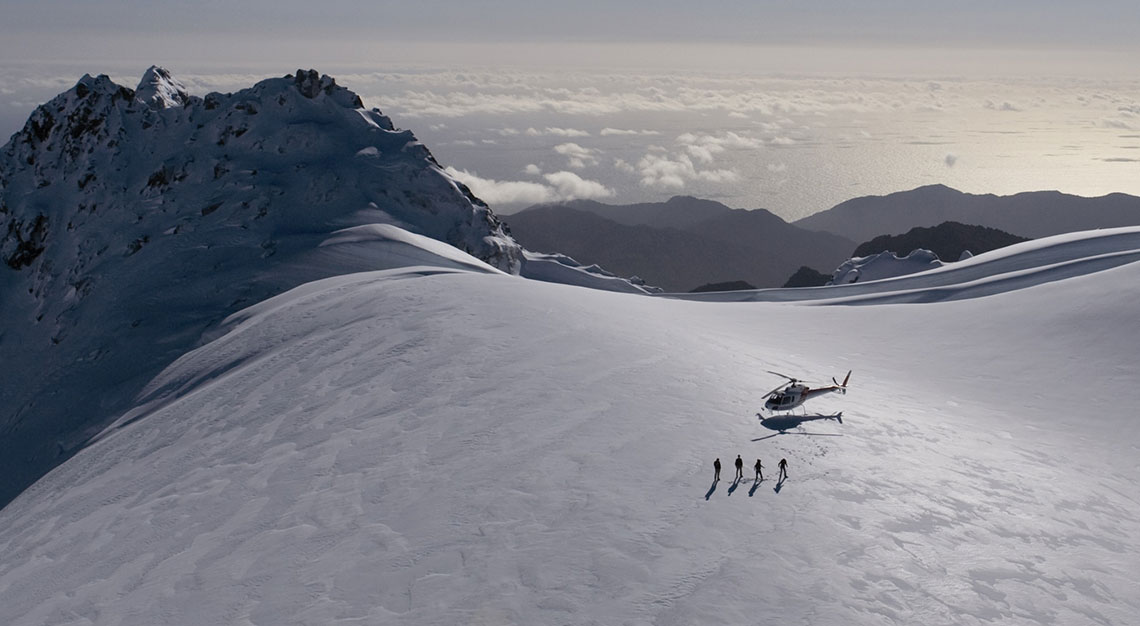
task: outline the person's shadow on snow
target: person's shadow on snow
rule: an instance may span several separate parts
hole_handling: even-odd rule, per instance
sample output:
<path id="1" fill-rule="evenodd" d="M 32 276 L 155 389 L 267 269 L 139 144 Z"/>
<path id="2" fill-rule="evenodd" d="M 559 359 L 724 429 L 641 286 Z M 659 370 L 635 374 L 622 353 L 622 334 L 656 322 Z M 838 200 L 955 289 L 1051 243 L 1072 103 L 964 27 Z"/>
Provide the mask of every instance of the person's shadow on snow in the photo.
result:
<path id="1" fill-rule="evenodd" d="M 731 495 L 738 487 L 740 483 L 740 479 L 738 477 L 727 490 L 727 495 Z"/>
<path id="2" fill-rule="evenodd" d="M 714 479 L 714 480 L 708 491 L 705 495 L 706 502 L 708 501 L 713 493 L 715 492 L 719 479 Z"/>
<path id="3" fill-rule="evenodd" d="M 762 481 L 764 480 L 760 479 L 755 479 L 754 483 L 748 493 L 749 497 L 752 497 Z"/>
<path id="4" fill-rule="evenodd" d="M 775 493 L 779 493 L 786 479 L 786 476 L 781 478 L 780 479 L 774 488 Z"/>

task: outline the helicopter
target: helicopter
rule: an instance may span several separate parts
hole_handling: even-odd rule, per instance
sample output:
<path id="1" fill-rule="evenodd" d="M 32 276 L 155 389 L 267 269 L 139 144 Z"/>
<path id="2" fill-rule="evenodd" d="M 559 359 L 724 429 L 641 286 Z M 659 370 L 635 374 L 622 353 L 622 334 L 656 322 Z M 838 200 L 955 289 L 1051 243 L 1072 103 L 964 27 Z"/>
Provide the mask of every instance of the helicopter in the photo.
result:
<path id="1" fill-rule="evenodd" d="M 769 373 L 785 378 L 788 382 L 782 384 L 765 395 L 766 400 L 764 408 L 772 412 L 781 411 L 789 411 L 800 406 L 809 399 L 828 393 L 838 393 L 845 394 L 851 371 L 849 371 L 841 384 L 832 377 L 833 385 L 813 388 L 806 385 L 803 381 L 781 373 L 768 370 Z"/>

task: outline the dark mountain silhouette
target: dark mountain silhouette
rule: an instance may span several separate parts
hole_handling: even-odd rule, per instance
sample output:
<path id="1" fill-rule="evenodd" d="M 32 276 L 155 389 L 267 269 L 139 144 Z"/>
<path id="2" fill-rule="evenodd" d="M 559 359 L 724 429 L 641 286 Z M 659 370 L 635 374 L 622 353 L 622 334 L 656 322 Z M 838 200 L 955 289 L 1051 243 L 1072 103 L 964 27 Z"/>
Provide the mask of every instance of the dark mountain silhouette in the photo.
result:
<path id="1" fill-rule="evenodd" d="M 1037 238 L 1067 232 L 1140 224 L 1140 197 L 1117 193 L 1099 197 L 1089 198 L 1052 191 L 1028 192 L 1007 196 L 967 194 L 942 185 L 933 185 L 883 196 L 867 196 L 846 201 L 830 209 L 797 221 L 793 224 L 805 229 L 825 231 L 860 241 L 866 241 L 883 234 L 898 234 L 919 226 L 929 227 L 949 221 L 990 227 L 1032 238 Z"/>
<path id="2" fill-rule="evenodd" d="M 565 253 L 582 263 L 594 263 L 620 275 L 636 275 L 669 291 L 684 292 L 706 284 L 743 281 L 758 287 L 778 287 L 799 267 L 805 265 L 831 270 L 847 258 L 855 244 L 851 240 L 826 233 L 808 231 L 789 224 L 766 210 L 733 209 L 712 201 L 677 196 L 668 202 L 618 206 L 582 201 L 560 204 L 537 205 L 505 218 L 515 239 L 529 250 Z"/>
<path id="3" fill-rule="evenodd" d="M 562 206 L 592 213 L 622 225 L 631 226 L 643 225 L 658 228 L 674 228 L 683 230 L 705 220 L 726 215 L 736 210 L 718 202 L 696 198 L 689 196 L 675 196 L 664 202 L 623 205 L 610 205 L 590 200 L 576 200 L 563 203 L 554 203 L 529 207 L 526 211 L 534 210 L 543 207 L 551 207 Z"/>
<path id="4" fill-rule="evenodd" d="M 890 251 L 904 257 L 915 249 L 924 249 L 932 251 L 943 261 L 958 261 L 966 250 L 974 255 L 1029 240 L 994 228 L 962 224 L 955 222 L 945 222 L 935 227 L 916 227 L 902 235 L 882 235 L 862 244 L 856 248 L 852 256 L 857 257 L 871 256 L 886 251 Z"/>
<path id="5" fill-rule="evenodd" d="M 712 283 L 700 286 L 690 291 L 690 293 L 720 292 L 721 291 L 731 291 L 752 290 L 757 288 L 746 281 L 730 281 L 721 283 Z"/>
<path id="6" fill-rule="evenodd" d="M 822 273 L 805 266 L 803 266 L 792 275 L 781 287 L 786 288 L 825 286 L 832 279 L 832 274 L 828 274 Z"/>

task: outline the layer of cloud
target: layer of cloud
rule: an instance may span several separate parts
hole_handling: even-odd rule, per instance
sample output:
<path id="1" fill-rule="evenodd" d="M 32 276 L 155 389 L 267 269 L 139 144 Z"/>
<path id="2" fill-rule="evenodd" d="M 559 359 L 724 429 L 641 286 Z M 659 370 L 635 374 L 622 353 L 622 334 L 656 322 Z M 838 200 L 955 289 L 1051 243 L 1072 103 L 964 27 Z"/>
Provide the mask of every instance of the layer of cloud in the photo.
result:
<path id="1" fill-rule="evenodd" d="M 1020 112 L 1022 109 L 1016 105 L 1008 101 L 1003 101 L 999 103 L 992 100 L 985 100 L 984 107 L 988 109 L 1009 112 Z"/>
<path id="2" fill-rule="evenodd" d="M 361 93 L 365 100 L 407 118 L 424 117 L 448 118 L 475 115 L 511 115 L 556 114 L 562 116 L 602 116 L 626 113 L 653 113 L 722 112 L 734 119 L 770 118 L 838 112 L 857 113 L 940 109 L 965 97 L 952 89 L 930 91 L 923 82 L 904 83 L 890 80 L 696 76 L 615 73 L 558 74 L 497 72 L 493 74 L 438 72 L 413 74 L 385 73 L 349 75 L 339 81 Z M 602 135 L 650 134 L 655 131 L 635 131 L 608 126 Z M 558 126 L 533 129 L 538 134 L 557 134 Z"/>
<path id="3" fill-rule="evenodd" d="M 614 195 L 613 190 L 596 181 L 584 179 L 574 172 L 561 171 L 543 175 L 548 183 L 553 186 L 558 197 L 565 200 L 574 199 L 597 199 L 610 197 Z"/>
<path id="4" fill-rule="evenodd" d="M 686 153 L 691 157 L 704 164 L 709 164 L 713 162 L 716 155 L 730 148 L 737 149 L 757 149 L 763 147 L 763 142 L 759 139 L 744 136 L 732 131 L 728 131 L 717 135 L 685 133 L 677 137 L 676 141 L 683 146 Z"/>
<path id="5" fill-rule="evenodd" d="M 601 199 L 614 196 L 614 191 L 599 182 L 585 179 L 575 173 L 567 171 L 554 172 L 543 176 L 546 183 L 526 181 L 504 181 L 480 177 L 475 173 L 448 166 L 445 171 L 448 175 L 466 185 L 475 195 L 491 205 L 512 205 L 545 203 L 581 199 Z"/>
<path id="6" fill-rule="evenodd" d="M 635 169 L 641 178 L 640 184 L 645 187 L 673 190 L 683 189 L 687 182 L 696 180 L 714 183 L 729 183 L 739 181 L 739 176 L 734 169 L 700 169 L 689 154 L 685 153 L 670 155 L 651 152 L 640 159 Z"/>
<path id="7" fill-rule="evenodd" d="M 587 131 L 570 128 L 546 127 L 541 130 L 531 127 L 526 129 L 525 134 L 529 136 L 554 136 L 571 138 L 578 137 L 587 137 L 591 134 Z"/>
<path id="8" fill-rule="evenodd" d="M 601 130 L 599 134 L 602 136 L 620 136 L 641 135 L 646 136 L 661 135 L 660 131 L 652 130 L 634 130 L 606 127 Z"/>
<path id="9" fill-rule="evenodd" d="M 475 195 L 491 205 L 506 204 L 534 204 L 552 201 L 553 190 L 546 185 L 540 183 L 525 181 L 502 181 L 480 177 L 474 173 L 449 166 L 444 171 L 451 177 L 465 184 Z"/>
<path id="10" fill-rule="evenodd" d="M 636 174 L 637 170 L 634 166 L 623 159 L 619 158 L 614 160 L 614 168 L 619 171 L 629 174 Z"/>
<path id="11" fill-rule="evenodd" d="M 554 151 L 568 158 L 568 166 L 577 169 L 581 169 L 589 165 L 596 165 L 598 162 L 598 151 L 594 149 L 584 147 L 576 143 L 570 142 L 555 146 Z"/>
<path id="12" fill-rule="evenodd" d="M 677 147 L 674 151 L 659 145 L 649 145 L 646 153 L 635 165 L 622 159 L 615 159 L 614 167 L 617 171 L 638 176 L 640 185 L 644 187 L 675 191 L 685 188 L 690 181 L 698 181 L 716 184 L 736 183 L 741 179 L 736 169 L 713 166 L 719 155 L 731 149 L 740 151 L 762 149 L 765 143 L 756 137 L 732 131 L 718 133 L 697 133 L 687 132 L 677 136 L 675 143 Z"/>

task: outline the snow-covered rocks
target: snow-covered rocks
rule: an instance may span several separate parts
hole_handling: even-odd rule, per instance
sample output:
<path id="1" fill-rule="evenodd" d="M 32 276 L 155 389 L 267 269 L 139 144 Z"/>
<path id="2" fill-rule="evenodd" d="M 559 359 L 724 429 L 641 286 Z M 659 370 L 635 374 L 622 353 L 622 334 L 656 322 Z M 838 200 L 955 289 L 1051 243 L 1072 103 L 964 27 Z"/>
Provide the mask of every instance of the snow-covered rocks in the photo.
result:
<path id="1" fill-rule="evenodd" d="M 357 95 L 312 70 L 263 81 L 235 93 L 192 96 L 166 69 L 151 67 L 133 91 L 104 76 L 85 76 L 72 88 L 39 107 L 0 152 L 0 313 L 5 321 L 0 354 L 10 371 L 0 386 L 0 430 L 13 432 L 0 440 L 0 504 L 41 472 L 73 452 L 161 367 L 201 341 L 201 334 L 232 312 L 310 280 L 411 262 L 393 251 L 397 237 L 358 239 L 353 244 L 327 245 L 353 228 L 385 225 L 451 245 L 455 254 L 510 274 L 520 273 L 523 253 L 488 206 L 447 175 L 411 131 L 398 129 L 379 110 L 363 108 Z"/>
<path id="2" fill-rule="evenodd" d="M 944 263 L 930 250 L 916 249 L 903 258 L 889 251 L 866 257 L 854 257 L 840 265 L 834 272 L 830 285 L 838 285 L 892 278 L 941 267 Z"/>
<path id="3" fill-rule="evenodd" d="M 170 224 L 201 211 L 200 218 L 226 206 L 238 220 L 264 219 L 280 229 L 311 228 L 338 221 L 389 221 L 456 246 L 508 272 L 517 273 L 520 252 L 488 207 L 441 171 L 428 150 L 408 131 L 397 130 L 379 111 L 362 109 L 359 97 L 312 70 L 265 81 L 236 93 L 192 97 L 165 69 L 151 67 L 135 91 L 114 84 L 105 76 L 83 78 L 74 88 L 36 110 L 24 129 L 11 138 L 0 167 L 5 185 L 6 222 L 28 223 L 29 203 L 47 218 L 52 232 L 97 209 L 103 221 L 121 218 L 121 208 L 134 208 L 129 222 L 152 222 L 157 204 Z M 352 159 L 361 150 L 374 150 L 379 162 Z M 202 206 L 186 207 L 191 197 L 206 203 Z M 378 210 L 365 217 L 355 214 L 370 208 Z M 136 208 L 138 195 L 149 201 Z"/>

